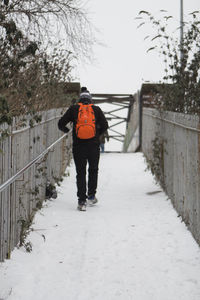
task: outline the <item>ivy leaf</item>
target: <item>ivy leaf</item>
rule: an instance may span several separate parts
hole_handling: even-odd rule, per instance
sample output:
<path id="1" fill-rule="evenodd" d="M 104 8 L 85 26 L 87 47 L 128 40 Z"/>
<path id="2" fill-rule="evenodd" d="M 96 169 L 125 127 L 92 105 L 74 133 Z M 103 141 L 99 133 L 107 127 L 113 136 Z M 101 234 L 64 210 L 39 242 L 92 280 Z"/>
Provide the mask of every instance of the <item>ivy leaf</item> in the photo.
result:
<path id="1" fill-rule="evenodd" d="M 149 37 L 149 35 L 145 37 L 144 40 L 148 39 Z"/>
<path id="2" fill-rule="evenodd" d="M 189 14 L 192 15 L 199 13 L 200 11 L 193 11 L 193 12 Z"/>
<path id="3" fill-rule="evenodd" d="M 147 50 L 147 53 L 150 51 L 154 50 L 156 47 L 157 46 L 153 47 L 152 47 Z"/>
<path id="4" fill-rule="evenodd" d="M 145 14 L 150 15 L 149 12 L 143 10 L 139 12 L 139 16 L 141 14 Z"/>
<path id="5" fill-rule="evenodd" d="M 152 41 L 162 36 L 160 34 L 158 35 L 153 38 L 152 38 L 151 42 Z"/>
<path id="6" fill-rule="evenodd" d="M 174 17 L 170 16 L 165 16 L 164 18 L 167 20 Z"/>
<path id="7" fill-rule="evenodd" d="M 140 23 L 137 27 L 138 28 L 139 28 L 145 24 L 145 22 Z"/>

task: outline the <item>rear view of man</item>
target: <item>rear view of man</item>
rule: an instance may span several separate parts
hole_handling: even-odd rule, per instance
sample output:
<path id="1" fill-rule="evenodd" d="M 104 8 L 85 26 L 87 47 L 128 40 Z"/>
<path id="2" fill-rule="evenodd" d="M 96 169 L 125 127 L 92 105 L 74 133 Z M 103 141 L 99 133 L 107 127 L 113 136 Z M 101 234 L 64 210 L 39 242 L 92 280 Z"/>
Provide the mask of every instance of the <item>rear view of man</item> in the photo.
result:
<path id="1" fill-rule="evenodd" d="M 107 130 L 108 124 L 104 115 L 102 111 L 99 107 L 92 104 L 92 98 L 90 94 L 86 88 L 82 88 L 80 98 L 77 104 L 71 105 L 69 108 L 59 121 L 58 124 L 59 129 L 66 133 L 70 130 L 66 126 L 69 122 L 73 122 L 73 155 L 76 168 L 77 189 L 78 203 L 78 209 L 82 211 L 86 211 L 86 200 L 88 197 L 88 202 L 91 204 L 95 204 L 97 201 L 96 194 L 98 175 L 98 168 L 100 152 L 99 145 L 99 136 Z M 88 171 L 88 190 L 86 184 L 86 170 L 87 162 L 89 166 Z"/>

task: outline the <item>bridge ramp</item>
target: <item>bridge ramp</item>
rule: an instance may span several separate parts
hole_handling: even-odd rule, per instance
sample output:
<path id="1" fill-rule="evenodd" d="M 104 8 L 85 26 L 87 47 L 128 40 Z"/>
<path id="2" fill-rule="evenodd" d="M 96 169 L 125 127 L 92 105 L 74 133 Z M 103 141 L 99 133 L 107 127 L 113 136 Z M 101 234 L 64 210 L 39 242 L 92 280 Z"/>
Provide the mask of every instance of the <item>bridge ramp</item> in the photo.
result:
<path id="1" fill-rule="evenodd" d="M 76 210 L 76 198 L 75 171 L 73 163 L 69 169 L 71 175 L 65 178 L 59 190 L 59 196 L 56 200 L 48 201 L 43 209 L 36 215 L 33 226 L 33 230 L 27 239 L 33 246 L 32 253 L 26 253 L 23 248 L 13 251 L 12 259 L 0 265 L 0 299 L 19 300 L 56 300 L 125 300 L 189 300 L 200 300 L 200 250 L 192 236 L 180 219 L 166 196 L 155 183 L 149 171 L 145 171 L 146 167 L 142 153 L 127 154 L 117 153 L 105 153 L 101 155 L 100 164 L 98 194 L 99 204 L 93 207 L 88 207 L 86 212 L 80 212 Z"/>

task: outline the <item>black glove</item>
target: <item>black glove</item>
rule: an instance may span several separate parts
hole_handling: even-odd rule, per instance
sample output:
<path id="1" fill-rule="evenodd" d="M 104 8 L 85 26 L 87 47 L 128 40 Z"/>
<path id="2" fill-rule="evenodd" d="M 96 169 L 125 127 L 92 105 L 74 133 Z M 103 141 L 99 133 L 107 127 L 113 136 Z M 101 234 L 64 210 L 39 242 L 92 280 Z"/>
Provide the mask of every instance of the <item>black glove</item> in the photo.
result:
<path id="1" fill-rule="evenodd" d="M 64 133 L 68 133 L 70 130 L 70 128 L 69 130 L 66 126 L 63 130 Z"/>

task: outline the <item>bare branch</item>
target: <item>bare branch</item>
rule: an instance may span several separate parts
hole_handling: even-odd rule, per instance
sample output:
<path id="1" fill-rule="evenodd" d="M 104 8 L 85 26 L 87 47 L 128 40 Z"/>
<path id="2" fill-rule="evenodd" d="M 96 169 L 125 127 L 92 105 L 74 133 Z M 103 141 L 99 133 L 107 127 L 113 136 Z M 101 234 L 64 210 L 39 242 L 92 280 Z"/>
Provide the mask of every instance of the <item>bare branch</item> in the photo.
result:
<path id="1" fill-rule="evenodd" d="M 8 5 L 0 5 L 1 12 L 7 19 L 11 19 L 16 23 L 18 27 L 22 29 L 24 34 L 30 37 L 31 36 L 45 44 L 49 41 L 53 42 L 56 38 L 58 42 L 59 39 L 65 40 L 67 47 L 78 55 L 88 55 L 94 42 L 94 35 L 90 23 L 87 18 L 87 15 L 79 0 L 10 0 Z"/>

